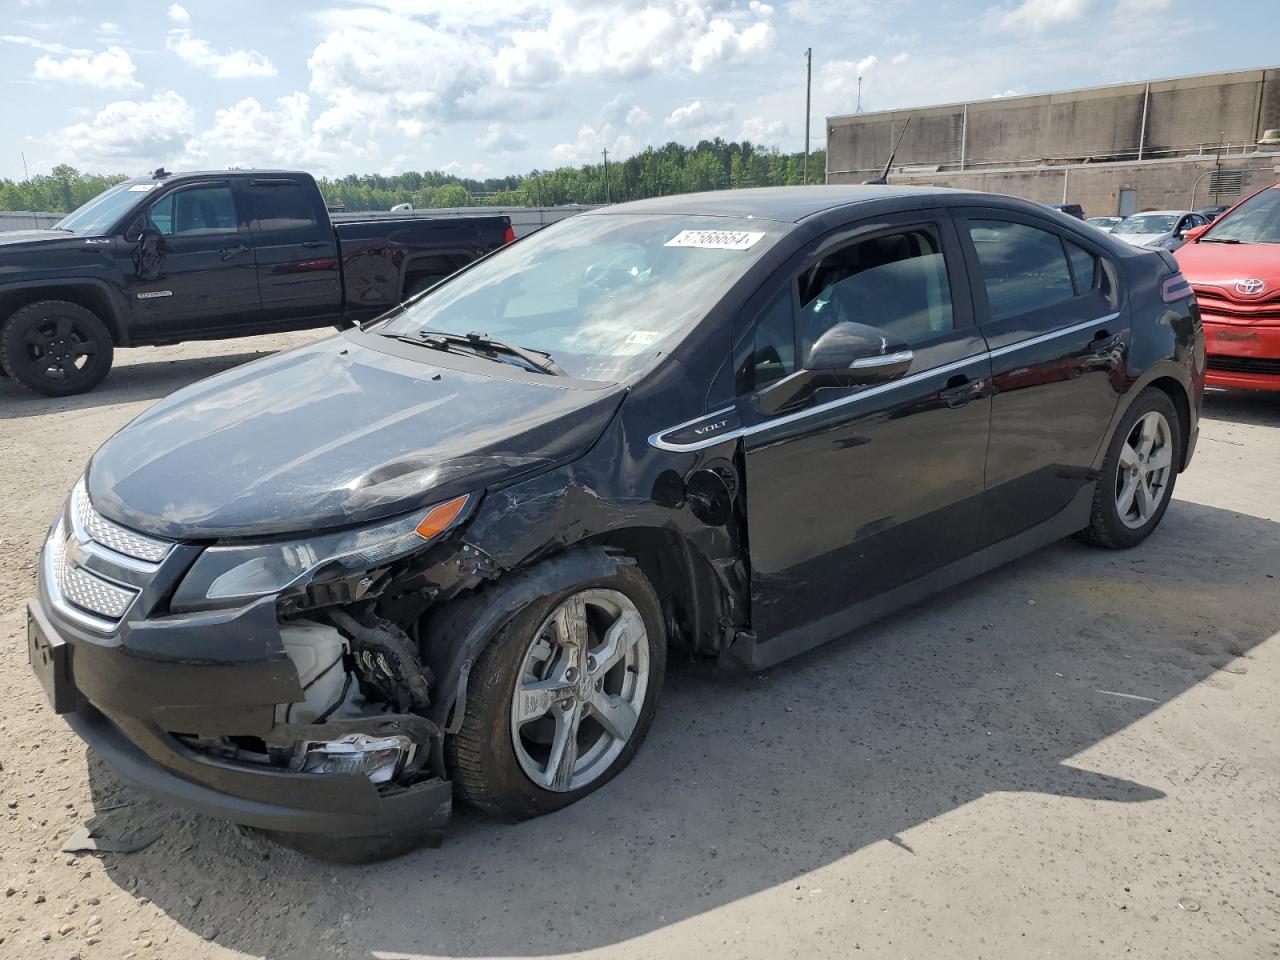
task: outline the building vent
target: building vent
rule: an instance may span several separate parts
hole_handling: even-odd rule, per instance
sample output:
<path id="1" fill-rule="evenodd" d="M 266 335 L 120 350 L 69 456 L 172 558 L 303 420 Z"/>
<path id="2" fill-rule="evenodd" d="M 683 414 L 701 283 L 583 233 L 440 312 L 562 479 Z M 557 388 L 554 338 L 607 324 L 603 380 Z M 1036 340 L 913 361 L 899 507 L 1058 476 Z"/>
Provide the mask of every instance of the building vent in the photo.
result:
<path id="1" fill-rule="evenodd" d="M 1243 189 L 1247 176 L 1247 170 L 1231 170 L 1220 169 L 1210 172 L 1208 193 L 1215 198 L 1226 196 L 1238 196 Z"/>
<path id="2" fill-rule="evenodd" d="M 1258 144 L 1267 145 L 1280 145 L 1280 129 L 1266 129 Z"/>

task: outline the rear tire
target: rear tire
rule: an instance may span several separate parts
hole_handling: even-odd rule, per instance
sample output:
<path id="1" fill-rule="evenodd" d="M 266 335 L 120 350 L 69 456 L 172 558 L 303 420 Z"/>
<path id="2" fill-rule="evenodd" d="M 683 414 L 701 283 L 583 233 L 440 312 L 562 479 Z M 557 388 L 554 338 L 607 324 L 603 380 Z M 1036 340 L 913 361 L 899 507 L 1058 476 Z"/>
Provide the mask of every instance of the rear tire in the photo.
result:
<path id="1" fill-rule="evenodd" d="M 403 300 L 406 301 L 423 292 L 433 287 L 445 279 L 445 275 L 428 275 L 410 278 L 405 285 Z"/>
<path id="2" fill-rule="evenodd" d="M 1145 540 L 1159 524 L 1170 502 L 1182 456 L 1182 433 L 1179 415 L 1171 399 L 1160 389 L 1148 386 L 1135 400 L 1122 419 L 1111 440 L 1094 496 L 1090 525 L 1081 533 L 1084 540 L 1112 550 L 1133 547 Z"/>
<path id="3" fill-rule="evenodd" d="M 463 722 L 457 734 L 446 741 L 446 757 L 458 798 L 505 819 L 522 820 L 558 810 L 601 788 L 629 764 L 648 730 L 655 713 L 665 670 L 666 645 L 661 605 L 649 581 L 637 567 L 627 565 L 608 577 L 576 585 L 528 605 L 495 634 L 471 668 Z M 564 637 L 586 636 L 586 645 L 559 642 Z M 572 624 L 585 624 L 579 635 Z"/>
<path id="4" fill-rule="evenodd" d="M 107 327 L 91 310 L 74 303 L 52 299 L 28 304 L 12 314 L 0 332 L 0 363 L 12 378 L 27 389 L 46 396 L 61 397 L 82 393 L 92 389 L 106 377 L 112 366 L 114 345 Z"/>

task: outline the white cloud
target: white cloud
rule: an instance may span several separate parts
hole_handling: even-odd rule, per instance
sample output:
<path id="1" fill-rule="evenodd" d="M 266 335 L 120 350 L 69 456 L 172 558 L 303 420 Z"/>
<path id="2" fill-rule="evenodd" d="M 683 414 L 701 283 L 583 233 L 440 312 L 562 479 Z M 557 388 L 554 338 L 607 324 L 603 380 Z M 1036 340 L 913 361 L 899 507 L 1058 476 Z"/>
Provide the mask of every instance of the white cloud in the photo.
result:
<path id="1" fill-rule="evenodd" d="M 251 96 L 215 112 L 213 124 L 189 144 L 188 152 L 194 161 L 219 166 L 260 167 L 283 166 L 300 166 L 316 169 L 331 169 L 338 159 L 338 154 L 322 141 L 311 128 L 310 99 L 303 91 L 279 97 L 270 108 Z"/>
<path id="2" fill-rule="evenodd" d="M 549 152 L 554 163 L 564 165 L 582 165 L 602 162 L 602 151 L 607 148 L 609 152 L 611 160 L 621 160 L 636 152 L 638 148 L 638 142 L 628 134 L 618 135 L 610 125 L 606 124 L 598 129 L 588 125 L 582 125 L 574 142 L 557 144 Z"/>
<path id="3" fill-rule="evenodd" d="M 208 42 L 194 36 L 187 29 L 175 29 L 170 31 L 166 39 L 166 46 L 182 60 L 192 66 L 205 71 L 218 79 L 233 79 L 253 77 L 269 77 L 277 75 L 276 68 L 266 56 L 254 50 L 233 49 L 224 53 L 214 50 Z"/>
<path id="4" fill-rule="evenodd" d="M 762 146 L 778 146 L 788 135 L 788 127 L 784 122 L 777 120 L 771 120 L 761 116 L 753 115 L 744 121 L 736 139 L 749 141 Z"/>
<path id="5" fill-rule="evenodd" d="M 652 119 L 650 114 L 641 107 L 637 105 L 631 108 L 627 113 L 625 120 L 626 127 L 638 127 L 647 123 Z"/>
<path id="6" fill-rule="evenodd" d="M 60 43 L 45 41 L 25 35 L 0 35 L 0 41 L 25 46 L 51 54 L 64 55 L 87 56 L 93 52 L 88 49 L 70 47 Z"/>
<path id="7" fill-rule="evenodd" d="M 729 125 L 735 114 L 735 107 L 733 103 L 712 104 L 697 99 L 685 105 L 677 108 L 664 119 L 664 127 L 682 138 L 693 139 L 709 139 L 719 136 L 726 136 L 729 130 Z"/>
<path id="8" fill-rule="evenodd" d="M 184 156 L 188 140 L 195 131 L 195 112 L 183 97 L 172 91 L 160 91 L 146 101 L 124 100 L 108 104 L 89 121 L 73 124 L 56 131 L 44 139 L 65 160 L 83 168 L 114 172 L 138 171 L 180 159 Z"/>
<path id="9" fill-rule="evenodd" d="M 41 56 L 34 65 L 34 75 L 36 79 L 49 81 L 84 84 L 106 89 L 121 90 L 139 89 L 142 85 L 136 80 L 136 67 L 128 53 L 120 47 L 113 45 L 99 53 L 82 56 L 72 56 L 62 60 L 57 60 L 50 56 Z"/>
<path id="10" fill-rule="evenodd" d="M 998 27 L 1008 31 L 1024 31 L 1040 32 L 1052 26 L 1058 26 L 1082 19 L 1094 4 L 1094 0 L 1024 0 L 1013 8 L 994 8 L 988 12 Z"/>
<path id="11" fill-rule="evenodd" d="M 191 15 L 184 7 L 177 3 L 172 3 L 167 10 L 167 17 L 174 22 L 186 24 L 191 22 Z"/>
<path id="12" fill-rule="evenodd" d="M 476 139 L 475 144 L 479 149 L 488 153 L 508 153 L 528 148 L 529 142 L 528 137 L 516 131 L 510 130 L 501 123 L 495 122 L 489 124 L 484 135 Z"/>

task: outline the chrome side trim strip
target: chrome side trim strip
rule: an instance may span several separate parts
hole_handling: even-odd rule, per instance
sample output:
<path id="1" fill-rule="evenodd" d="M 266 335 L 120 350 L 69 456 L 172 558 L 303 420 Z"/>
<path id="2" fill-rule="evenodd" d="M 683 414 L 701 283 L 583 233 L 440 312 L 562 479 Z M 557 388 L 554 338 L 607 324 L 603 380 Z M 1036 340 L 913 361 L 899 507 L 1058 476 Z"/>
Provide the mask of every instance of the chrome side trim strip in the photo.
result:
<path id="1" fill-rule="evenodd" d="M 1014 344 L 1007 345 L 988 352 L 988 356 L 992 358 L 1009 354 L 1015 351 L 1047 342 L 1059 337 L 1082 331 L 1097 324 L 1109 322 L 1117 318 L 1121 315 L 1117 312 L 1111 314 L 1027 339 Z"/>
<path id="2" fill-rule="evenodd" d="M 1120 316 L 1119 311 L 1107 315 L 1027 339 L 909 375 L 890 382 L 870 387 L 853 394 L 820 405 L 692 443 L 676 444 L 660 439 L 665 435 L 712 417 L 728 413 L 736 408 L 730 407 L 707 413 L 657 432 L 648 438 L 649 445 L 670 452 L 694 452 L 728 441 L 750 436 L 876 396 L 897 388 L 921 381 L 926 378 L 956 371 L 974 362 L 1006 355 L 1015 351 L 1045 343 L 1057 338 L 1079 332 L 1095 325 L 1112 321 Z"/>

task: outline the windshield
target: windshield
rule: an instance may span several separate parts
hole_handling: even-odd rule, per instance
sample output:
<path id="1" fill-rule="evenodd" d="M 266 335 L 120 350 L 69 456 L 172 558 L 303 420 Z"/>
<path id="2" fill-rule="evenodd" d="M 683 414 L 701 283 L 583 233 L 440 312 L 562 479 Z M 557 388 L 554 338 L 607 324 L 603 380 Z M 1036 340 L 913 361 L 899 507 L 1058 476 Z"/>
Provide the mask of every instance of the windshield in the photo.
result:
<path id="1" fill-rule="evenodd" d="M 1120 221 L 1114 228 L 1112 232 L 1118 235 L 1157 234 L 1167 233 L 1173 230 L 1177 217 L 1172 215 L 1153 215 L 1147 214 L 1130 216 Z"/>
<path id="2" fill-rule="evenodd" d="M 572 377 L 615 381 L 639 370 L 661 351 L 669 350 L 789 226 L 776 222 L 712 217 L 602 214 L 580 215 L 552 225 L 466 271 L 376 327 L 379 333 L 415 336 L 422 330 L 464 334 L 475 332 L 527 349 L 545 352 Z"/>
<path id="3" fill-rule="evenodd" d="M 1245 243 L 1280 243 L 1280 185 L 1265 190 L 1245 201 L 1228 216 L 1218 219 L 1202 238 L 1223 241 L 1233 240 Z"/>
<path id="4" fill-rule="evenodd" d="M 55 224 L 54 229 L 65 230 L 80 235 L 100 235 L 106 232 L 138 202 L 141 195 L 154 187 L 152 183 L 131 183 L 125 182 L 112 187 L 90 200 Z"/>

